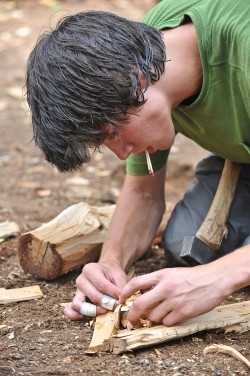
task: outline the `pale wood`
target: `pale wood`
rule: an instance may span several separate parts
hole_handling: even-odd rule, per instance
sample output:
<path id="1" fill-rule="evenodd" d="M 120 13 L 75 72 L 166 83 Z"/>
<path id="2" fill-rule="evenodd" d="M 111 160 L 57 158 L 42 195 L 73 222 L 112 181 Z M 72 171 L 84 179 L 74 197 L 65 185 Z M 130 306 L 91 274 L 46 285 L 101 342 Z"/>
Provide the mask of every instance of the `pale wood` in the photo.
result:
<path id="1" fill-rule="evenodd" d="M 0 288 L 0 304 L 4 304 L 22 301 L 40 298 L 44 295 L 43 294 L 39 286 L 35 284 L 35 286 L 26 287 L 11 289 Z"/>
<path id="2" fill-rule="evenodd" d="M 111 336 L 117 331 L 119 327 L 120 313 L 120 309 L 118 309 L 114 311 L 108 311 L 106 314 L 97 316 L 96 319 L 94 331 L 91 342 L 88 350 L 95 351 L 99 350 L 104 351 L 109 351 L 109 347 L 110 345 L 109 341 Z"/>
<path id="3" fill-rule="evenodd" d="M 235 330 L 241 332 L 250 330 L 250 301 L 220 306 L 209 312 L 178 324 L 172 327 L 167 327 L 163 325 L 155 324 L 146 319 L 140 319 L 140 322 L 143 327 L 131 330 L 131 325 L 127 319 L 127 313 L 134 300 L 140 293 L 139 291 L 127 300 L 125 305 L 121 305 L 116 308 L 115 312 L 109 312 L 96 318 L 97 324 L 94 329 L 93 336 L 89 350 L 109 351 L 117 354 L 143 347 L 167 341 L 189 335 L 199 331 L 219 328 L 225 330 Z M 119 329 L 119 327 L 124 327 L 128 329 Z"/>
<path id="4" fill-rule="evenodd" d="M 113 205 L 100 207 L 90 206 L 86 203 L 82 202 L 77 204 L 70 206 L 49 222 L 34 230 L 21 235 L 19 240 L 18 251 L 21 266 L 25 272 L 46 280 L 51 280 L 67 272 L 83 265 L 89 262 L 93 262 L 98 259 L 103 241 L 107 231 L 115 206 Z"/>
<path id="5" fill-rule="evenodd" d="M 249 322 L 241 323 L 229 326 L 224 329 L 224 332 L 225 334 L 229 333 L 233 331 L 234 332 L 241 333 L 246 332 L 250 330 L 250 320 Z"/>
<path id="6" fill-rule="evenodd" d="M 208 354 L 209 353 L 219 352 L 227 354 L 241 361 L 249 368 L 250 368 L 250 361 L 245 357 L 238 351 L 232 347 L 231 346 L 216 344 L 214 344 L 210 346 L 205 348 L 204 351 L 204 355 Z"/>
<path id="7" fill-rule="evenodd" d="M 17 236 L 20 232 L 20 230 L 18 226 L 15 222 L 11 221 L 0 222 L 0 239 L 5 239 L 12 236 Z"/>
<path id="8" fill-rule="evenodd" d="M 150 327 L 143 328 L 127 331 L 129 330 L 121 330 L 111 337 L 109 341 L 109 350 L 116 354 L 122 353 L 136 349 L 145 347 L 183 337 L 200 331 L 207 330 L 217 329 L 219 328 L 224 329 L 228 326 L 244 323 L 250 323 L 250 301 L 245 302 L 242 302 L 233 304 L 220 306 L 207 313 L 185 321 L 171 327 L 167 327 L 163 325 L 157 325 Z"/>
<path id="9" fill-rule="evenodd" d="M 219 249 L 224 236 L 226 236 L 227 232 L 226 222 L 228 217 L 229 212 L 234 196 L 237 185 L 238 180 L 241 169 L 241 164 L 229 160 L 225 160 L 225 164 L 222 173 L 220 181 L 215 195 L 212 204 L 206 217 L 204 221 L 198 231 L 196 235 L 197 238 L 209 245 L 212 249 L 217 250 Z"/>
<path id="10" fill-rule="evenodd" d="M 104 351 L 109 351 L 109 341 L 110 337 L 118 331 L 122 319 L 121 315 L 122 305 L 118 305 L 114 311 L 109 311 L 105 314 L 97 316 L 95 320 L 94 332 L 92 338 L 89 348 L 90 351 L 95 351 L 99 350 Z M 131 268 L 127 273 L 127 277 L 128 281 L 133 277 L 135 273 L 135 269 Z M 136 295 L 133 295 L 129 301 L 135 299 Z"/>

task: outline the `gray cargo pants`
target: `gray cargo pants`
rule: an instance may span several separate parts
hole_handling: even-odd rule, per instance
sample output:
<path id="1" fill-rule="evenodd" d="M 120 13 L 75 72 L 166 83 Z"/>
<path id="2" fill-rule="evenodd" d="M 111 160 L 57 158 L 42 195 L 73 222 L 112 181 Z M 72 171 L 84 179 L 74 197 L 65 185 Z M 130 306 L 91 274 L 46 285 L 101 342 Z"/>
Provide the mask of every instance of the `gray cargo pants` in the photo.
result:
<path id="1" fill-rule="evenodd" d="M 217 156 L 210 154 L 207 158 L 203 159 L 197 166 L 195 172 L 195 179 L 193 183 L 184 195 L 183 199 L 177 204 L 169 220 L 163 235 L 163 244 L 167 261 L 169 267 L 178 265 L 189 266 L 188 264 L 179 258 L 184 237 L 188 235 L 195 235 L 203 221 L 211 205 L 214 195 L 216 191 L 224 164 L 224 160 Z M 228 230 L 227 237 L 223 239 L 220 250 L 217 251 L 218 258 L 233 251 L 240 246 L 250 243 L 250 164 L 243 164 L 233 203 L 230 210 L 227 226 Z"/>

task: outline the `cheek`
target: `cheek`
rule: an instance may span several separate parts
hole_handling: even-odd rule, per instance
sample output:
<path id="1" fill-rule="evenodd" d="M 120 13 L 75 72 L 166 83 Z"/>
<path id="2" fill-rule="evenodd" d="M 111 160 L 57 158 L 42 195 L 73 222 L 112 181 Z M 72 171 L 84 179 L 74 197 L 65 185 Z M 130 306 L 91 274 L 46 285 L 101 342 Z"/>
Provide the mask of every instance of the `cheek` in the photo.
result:
<path id="1" fill-rule="evenodd" d="M 109 150 L 114 151 L 117 149 L 117 142 L 113 140 L 106 139 L 103 144 L 103 145 L 109 149 Z"/>

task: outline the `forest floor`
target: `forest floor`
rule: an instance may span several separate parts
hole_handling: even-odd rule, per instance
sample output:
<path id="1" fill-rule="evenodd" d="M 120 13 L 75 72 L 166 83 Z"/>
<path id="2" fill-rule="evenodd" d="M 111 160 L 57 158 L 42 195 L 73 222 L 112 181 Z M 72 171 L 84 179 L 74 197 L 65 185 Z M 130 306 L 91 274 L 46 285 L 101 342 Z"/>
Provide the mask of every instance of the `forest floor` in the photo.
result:
<path id="1" fill-rule="evenodd" d="M 23 99 L 23 90 L 27 58 L 37 38 L 49 23 L 54 24 L 56 20 L 67 13 L 88 9 L 96 9 L 110 11 L 135 20 L 140 20 L 144 13 L 152 7 L 156 1 L 150 0 L 68 0 L 61 1 L 42 0 L 0 0 L 0 48 L 1 54 L 0 67 L 1 75 L 0 98 L 0 169 L 0 222 L 13 221 L 17 223 L 22 233 L 35 229 L 53 218 L 68 206 L 82 201 L 95 205 L 104 205 L 116 202 L 124 175 L 124 162 L 119 160 L 106 150 L 95 155 L 89 164 L 76 173 L 60 174 L 44 160 L 39 150 L 35 148 L 32 136 L 29 113 Z M 25 274 L 19 264 L 18 253 L 18 236 L 5 240 L 1 239 L 0 248 L 0 287 L 11 288 L 39 285 L 44 295 L 41 299 L 8 304 L 0 306 L 0 375 L 100 375 L 170 375 L 175 376 L 186 375 L 209 376 L 248 375 L 249 371 L 243 363 L 229 356 L 222 354 L 203 355 L 204 348 L 214 343 L 232 346 L 249 359 L 250 333 L 223 333 L 219 331 L 205 331 L 183 338 L 121 355 L 116 355 L 102 352 L 90 355 L 86 353 L 94 330 L 87 322 L 71 322 L 63 316 L 62 303 L 68 302 L 73 298 L 75 291 L 75 279 L 80 272 L 80 268 L 52 281 L 37 280 L 31 275 Z M 165 220 L 192 180 L 194 167 L 198 160 L 206 155 L 205 151 L 181 137 L 177 138 L 169 159 L 169 166 L 166 183 L 167 201 L 167 213 Z M 150 257 L 136 263 L 136 273 L 141 274 L 153 271 L 166 266 L 161 248 L 154 250 Z M 246 288 L 230 296 L 225 303 L 244 301 L 250 299 L 250 289 Z"/>

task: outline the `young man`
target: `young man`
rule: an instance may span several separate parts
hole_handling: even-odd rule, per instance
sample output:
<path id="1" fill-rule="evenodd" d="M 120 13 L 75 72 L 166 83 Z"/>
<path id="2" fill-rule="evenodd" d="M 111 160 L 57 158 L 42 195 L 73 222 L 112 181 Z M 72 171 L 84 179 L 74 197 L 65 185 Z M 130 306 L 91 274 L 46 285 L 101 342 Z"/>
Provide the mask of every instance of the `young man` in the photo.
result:
<path id="1" fill-rule="evenodd" d="M 42 37 L 29 58 L 27 76 L 27 95 L 32 114 L 35 141 L 43 151 L 47 160 L 63 171 L 73 170 L 89 159 L 89 148 L 97 149 L 102 145 L 108 147 L 121 159 L 127 159 L 127 172 L 119 200 L 98 263 L 86 264 L 77 280 L 77 292 L 72 302 L 65 310 L 66 316 L 73 320 L 83 319 L 81 308 L 86 299 L 97 305 L 97 315 L 106 312 L 101 303 L 104 295 L 124 300 L 138 290 L 145 290 L 144 294 L 135 300 L 127 317 L 134 325 L 145 312 L 150 320 L 169 325 L 211 310 L 236 290 L 250 284 L 250 220 L 249 215 L 250 171 L 250 74 L 249 1 L 213 0 L 163 0 L 146 15 L 142 23 L 132 22 L 104 12 L 87 12 L 67 17 L 52 31 Z M 164 190 L 167 157 L 177 132 L 181 132 L 214 154 L 200 163 L 196 172 L 197 179 L 174 212 L 167 226 L 164 237 L 166 255 L 176 266 L 134 278 L 127 284 L 126 271 L 150 246 L 165 209 Z M 243 163 L 240 179 L 228 222 L 228 238 L 224 239 L 216 261 L 190 268 L 179 259 L 183 239 L 186 235 L 195 234 L 206 214 L 216 189 L 225 158 Z M 148 174 L 145 151 L 150 153 L 155 174 L 154 178 Z"/>

